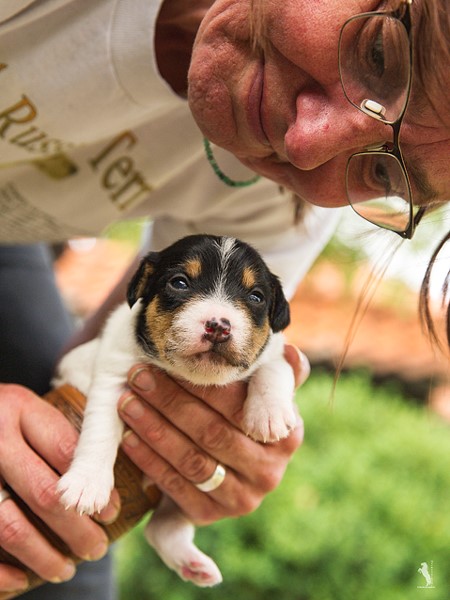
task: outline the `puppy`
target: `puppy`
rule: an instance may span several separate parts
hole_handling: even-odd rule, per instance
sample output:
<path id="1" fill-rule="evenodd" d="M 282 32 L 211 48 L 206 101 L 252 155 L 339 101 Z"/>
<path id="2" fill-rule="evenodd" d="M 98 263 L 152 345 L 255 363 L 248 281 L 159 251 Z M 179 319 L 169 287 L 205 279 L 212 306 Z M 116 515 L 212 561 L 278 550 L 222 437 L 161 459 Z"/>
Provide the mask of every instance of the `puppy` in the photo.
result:
<path id="1" fill-rule="evenodd" d="M 128 288 L 127 302 L 114 311 L 107 322 L 101 336 L 71 351 L 60 363 L 55 384 L 71 383 L 87 396 L 87 403 L 81 433 L 72 464 L 57 486 L 66 508 L 74 507 L 81 513 L 91 514 L 104 508 L 114 485 L 113 466 L 124 429 L 116 408 L 118 397 L 126 390 L 127 372 L 136 363 L 147 362 L 196 385 L 225 385 L 237 380 L 248 379 L 248 394 L 244 407 L 243 429 L 256 441 L 270 442 L 286 437 L 297 422 L 293 406 L 294 377 L 292 370 L 283 357 L 283 338 L 281 332 L 289 323 L 289 308 L 278 279 L 270 272 L 260 256 L 252 247 L 236 239 L 206 235 L 197 235 L 183 238 L 161 252 L 151 252 L 142 261 Z M 173 501 L 164 496 L 146 528 L 146 537 L 165 563 L 183 578 L 202 586 L 215 585 L 222 580 L 218 566 L 193 544 L 194 527 Z"/>

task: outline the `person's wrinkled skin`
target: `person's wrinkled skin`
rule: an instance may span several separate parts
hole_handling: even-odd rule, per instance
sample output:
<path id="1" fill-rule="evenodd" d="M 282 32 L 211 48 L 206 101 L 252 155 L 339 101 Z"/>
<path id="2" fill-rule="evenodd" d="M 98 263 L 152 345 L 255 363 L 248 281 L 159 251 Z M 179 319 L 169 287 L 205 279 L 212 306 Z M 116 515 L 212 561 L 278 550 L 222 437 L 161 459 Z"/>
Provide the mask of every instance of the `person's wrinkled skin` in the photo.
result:
<path id="1" fill-rule="evenodd" d="M 234 153 L 246 165 L 292 190 L 308 202 L 322 206 L 340 206 L 346 204 L 345 169 L 349 155 L 364 148 L 380 144 L 391 139 L 391 128 L 356 110 L 345 98 L 339 79 L 337 53 L 340 29 L 345 20 L 358 13 L 382 9 L 382 5 L 374 0 L 322 1 L 301 2 L 297 0 L 262 0 L 263 36 L 253 35 L 251 29 L 250 0 L 217 0 L 204 18 L 196 40 L 189 76 L 189 101 L 192 112 L 204 134 L 213 142 Z M 450 174 L 448 168 L 448 158 L 450 150 L 450 111 L 448 101 L 437 91 L 433 99 L 440 110 L 439 118 L 430 107 L 420 106 L 413 92 L 402 128 L 401 137 L 402 148 L 416 197 L 425 196 L 425 201 L 446 200 L 450 197 Z M 418 171 L 428 192 L 421 195 L 415 181 Z"/>

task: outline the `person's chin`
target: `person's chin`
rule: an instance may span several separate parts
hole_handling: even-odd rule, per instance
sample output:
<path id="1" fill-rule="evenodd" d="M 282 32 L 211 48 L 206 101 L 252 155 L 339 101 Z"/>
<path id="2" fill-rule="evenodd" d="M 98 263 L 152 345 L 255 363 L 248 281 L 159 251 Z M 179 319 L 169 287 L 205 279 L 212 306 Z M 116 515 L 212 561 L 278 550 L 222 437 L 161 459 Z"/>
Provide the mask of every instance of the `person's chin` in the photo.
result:
<path id="1" fill-rule="evenodd" d="M 301 188 L 299 185 L 297 174 L 295 173 L 296 169 L 288 163 L 274 162 L 271 161 L 270 157 L 258 157 L 240 156 L 237 154 L 238 157 L 244 165 L 253 170 L 262 176 L 267 178 L 295 193 L 300 194 Z"/>

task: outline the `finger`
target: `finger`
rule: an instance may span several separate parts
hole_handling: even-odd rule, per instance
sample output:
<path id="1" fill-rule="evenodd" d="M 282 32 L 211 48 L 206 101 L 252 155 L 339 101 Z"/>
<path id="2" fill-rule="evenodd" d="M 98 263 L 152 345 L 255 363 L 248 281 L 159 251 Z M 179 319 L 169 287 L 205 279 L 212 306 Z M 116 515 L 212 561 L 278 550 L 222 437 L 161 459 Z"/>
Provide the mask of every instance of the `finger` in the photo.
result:
<path id="1" fill-rule="evenodd" d="M 121 511 L 121 501 L 120 496 L 118 491 L 115 487 L 111 492 L 111 496 L 107 506 L 99 513 L 96 513 L 93 517 L 94 520 L 102 524 L 107 525 L 111 524 L 116 521 Z"/>
<path id="2" fill-rule="evenodd" d="M 233 495 L 237 487 L 226 490 L 223 485 L 211 494 L 215 500 L 230 510 L 227 516 L 245 514 L 259 505 L 262 495 L 272 491 L 280 482 L 290 458 L 301 442 L 303 435 L 302 421 L 298 416 L 298 425 L 289 438 L 279 443 L 264 446 L 248 438 L 196 398 L 199 410 L 189 411 L 185 422 L 190 428 L 188 436 L 181 436 L 171 423 L 160 421 L 161 417 L 144 401 L 134 397 L 130 402 L 142 403 L 135 418 L 124 415 L 124 420 L 138 435 L 128 433 L 124 441 L 124 448 L 131 459 L 153 481 L 175 499 L 171 484 L 177 488 L 176 473 L 180 473 L 185 480 L 199 482 L 206 480 L 212 475 L 218 461 L 227 467 L 227 482 L 234 476 L 241 489 L 243 485 L 248 486 L 239 497 Z M 148 424 L 154 418 L 159 419 L 157 440 L 153 440 L 146 436 Z M 214 462 L 203 463 L 204 458 L 202 454 L 199 462 L 204 464 L 202 478 L 198 471 L 198 457 L 202 444 L 208 457 L 214 457 Z M 203 409 L 214 418 L 202 426 L 200 415 Z M 192 420 L 192 414 L 196 414 L 196 419 Z M 149 424 L 151 431 L 154 425 Z M 186 405 L 186 398 L 182 405 Z"/>
<path id="3" fill-rule="evenodd" d="M 223 444 L 223 456 L 218 457 L 219 461 L 227 463 L 227 473 L 224 483 L 206 497 L 191 484 L 201 483 L 210 478 L 216 467 L 218 461 L 212 457 L 210 452 L 205 452 L 189 437 L 177 428 L 172 426 L 159 412 L 133 394 L 128 393 L 119 400 L 119 411 L 123 419 L 135 432 L 128 431 L 123 440 L 124 450 L 133 461 L 147 476 L 156 485 L 176 502 L 186 504 L 190 515 L 190 506 L 194 506 L 197 517 L 200 509 L 202 522 L 210 521 L 210 512 L 212 508 L 216 519 L 218 508 L 211 505 L 211 498 L 227 510 L 225 514 L 244 514 L 255 507 L 254 495 L 248 489 L 246 494 L 239 493 L 245 478 L 231 468 L 229 458 L 230 442 L 236 448 L 238 443 L 224 440 L 224 435 L 211 433 Z M 219 420 L 223 429 L 233 429 L 239 440 L 252 444 L 242 433 L 234 429 L 220 416 L 195 398 L 191 400 L 205 409 L 213 418 Z M 182 405 L 187 406 L 188 421 L 192 423 L 192 411 L 189 407 L 188 395 L 183 391 L 185 397 Z M 232 456 L 243 456 L 245 452 L 233 452 Z M 200 419 L 197 414 L 195 424 Z M 218 442 L 214 442 L 215 450 Z M 207 430 L 212 425 L 206 425 Z"/>
<path id="4" fill-rule="evenodd" d="M 240 429 L 231 425 L 229 421 L 202 400 L 210 394 L 212 404 L 220 397 L 219 404 L 228 406 L 233 403 L 234 398 L 230 388 L 240 394 L 242 399 L 235 406 L 243 405 L 245 397 L 245 386 L 241 385 L 224 388 L 195 388 L 201 399 L 183 389 L 167 375 L 157 370 L 153 370 L 145 382 L 148 391 L 139 390 L 139 395 L 144 400 L 143 404 L 151 405 L 167 419 L 169 428 L 173 424 L 182 431 L 201 448 L 219 462 L 231 467 L 240 478 L 263 493 L 273 490 L 280 482 L 291 456 L 301 443 L 303 438 L 303 423 L 297 413 L 297 425 L 287 438 L 276 443 L 264 446 L 245 436 Z M 147 368 L 137 367 L 131 371 L 131 385 L 138 380 L 132 374 L 146 375 Z M 235 414 L 234 421 L 239 424 L 241 417 L 242 407 Z M 182 449 L 176 446 L 171 446 L 175 452 L 182 453 Z M 139 429 L 138 419 L 136 423 L 130 427 Z M 148 385 L 149 378 L 152 385 Z"/>
<path id="5" fill-rule="evenodd" d="M 306 381 L 310 374 L 311 369 L 309 361 L 305 354 L 304 354 L 295 346 L 291 344 L 286 344 L 284 348 L 284 356 L 288 363 L 290 364 L 294 371 L 296 387 L 301 386 Z"/>
<path id="6" fill-rule="evenodd" d="M 20 458 L 16 462 L 14 473 L 10 466 L 2 469 L 5 478 L 16 493 L 34 513 L 44 521 L 69 547 L 73 553 L 85 560 L 97 560 L 106 554 L 108 546 L 108 539 L 105 532 L 87 516 L 81 516 L 74 510 L 66 510 L 61 502 L 56 488 L 59 478 L 40 458 L 26 447 L 22 447 L 20 453 Z"/>
<path id="7" fill-rule="evenodd" d="M 31 523 L 25 517 L 19 508 L 11 498 L 0 503 L 0 546 L 6 551 L 32 570 L 43 579 L 55 583 L 69 580 L 75 575 L 75 566 L 73 562 L 54 549 L 44 537 L 40 535 Z"/>
<path id="8" fill-rule="evenodd" d="M 119 411 L 122 418 L 138 435 L 142 441 L 149 445 L 187 479 L 194 483 L 200 483 L 206 480 L 215 469 L 217 461 L 199 447 L 186 435 L 179 429 L 172 426 L 165 417 L 151 406 L 142 402 L 135 394 L 127 393 L 119 402 Z"/>
<path id="9" fill-rule="evenodd" d="M 176 440 L 174 436 L 170 438 L 173 445 L 166 448 L 164 437 L 169 435 L 172 424 L 180 431 L 184 432 L 196 445 L 208 455 L 230 467 L 239 473 L 246 472 L 247 465 L 263 459 L 263 452 L 260 445 L 243 434 L 240 429 L 232 425 L 220 414 L 200 399 L 181 388 L 178 384 L 165 374 L 159 371 L 154 371 L 154 390 L 140 393 L 145 402 L 136 398 L 132 401 L 140 404 L 140 410 L 146 418 L 142 417 L 127 421 L 131 428 L 137 431 L 140 436 L 145 440 L 145 429 L 151 426 L 151 415 L 146 410 L 146 404 L 152 407 L 166 419 L 165 435 L 159 435 L 157 440 L 147 440 L 154 450 L 166 457 L 166 452 L 174 456 L 178 453 L 185 455 L 186 451 L 184 440 L 180 437 Z"/>
<path id="10" fill-rule="evenodd" d="M 184 432 L 201 448 L 218 461 L 230 466 L 239 474 L 246 473 L 247 479 L 263 489 L 272 488 L 272 482 L 279 477 L 280 469 L 275 468 L 275 462 L 290 455 L 299 446 L 302 423 L 299 415 L 297 426 L 288 438 L 272 445 L 272 451 L 244 435 L 239 427 L 241 421 L 245 387 L 241 384 L 223 388 L 213 387 L 209 388 L 201 387 L 195 388 L 201 399 L 186 390 L 160 370 L 151 371 L 147 368 L 132 369 L 131 374 L 138 372 L 138 379 L 144 375 L 147 383 L 150 377 L 153 385 L 146 391 L 135 389 L 144 402 L 152 406 L 179 429 Z M 211 404 L 232 405 L 235 399 L 233 395 L 234 390 L 243 399 L 234 404 L 235 415 L 228 420 L 211 407 Z M 137 420 L 132 429 L 143 427 Z M 258 465 L 257 469 L 249 470 L 248 465 Z M 131 376 L 131 386 L 138 380 Z M 229 421 L 235 422 L 237 427 L 232 426 Z M 176 451 L 181 452 L 180 448 L 176 446 Z M 202 402 L 208 397 L 207 403 Z"/>
<path id="11" fill-rule="evenodd" d="M 146 444 L 132 431 L 128 430 L 123 440 L 122 449 L 147 477 L 147 484 L 154 484 L 163 492 L 169 496 L 180 506 L 187 516 L 197 524 L 207 524 L 226 516 L 238 516 L 253 511 L 260 502 L 260 497 L 249 488 L 244 486 L 239 476 L 231 469 L 227 467 L 225 479 L 221 486 L 212 492 L 206 493 L 199 490 L 186 478 L 168 462 Z M 212 469 L 209 476 L 215 471 Z"/>
<path id="12" fill-rule="evenodd" d="M 151 392 L 140 392 L 145 399 L 136 397 L 129 393 L 119 400 L 119 409 L 123 411 L 123 419 L 134 431 L 128 431 L 123 443 L 123 449 L 133 462 L 147 475 L 150 480 L 171 497 L 197 523 L 207 523 L 223 516 L 236 516 L 248 513 L 257 507 L 266 493 L 272 490 L 279 484 L 292 454 L 299 446 L 303 437 L 302 421 L 299 416 L 297 426 L 288 438 L 278 443 L 264 446 L 248 438 L 208 405 L 182 388 L 174 381 L 159 371 L 154 381 L 155 385 Z M 193 443 L 227 467 L 227 474 L 223 483 L 219 488 L 207 494 L 201 494 L 181 472 L 183 467 L 176 461 L 181 457 L 195 457 L 198 451 L 192 448 Z M 158 419 L 156 426 L 152 424 L 152 419 Z M 125 415 L 126 404 L 130 414 Z M 152 435 L 146 436 L 146 431 L 152 431 Z M 165 414 L 170 415 L 164 423 Z M 160 387 L 157 377 L 161 376 Z M 179 470 L 173 468 L 175 463 Z"/>
<path id="13" fill-rule="evenodd" d="M 0 564 L 0 592 L 22 593 L 28 588 L 29 582 L 25 573 L 16 568 L 9 565 Z"/>
<path id="14" fill-rule="evenodd" d="M 6 427 L 3 435 L 0 440 L 0 471 L 3 477 L 30 509 L 46 523 L 70 548 L 77 555 L 86 560 L 95 560 L 106 554 L 108 541 L 105 531 L 86 516 L 81 517 L 74 511 L 66 511 L 59 499 L 56 487 L 59 477 L 26 443 L 24 439 L 18 435 L 15 427 Z"/>
<path id="15" fill-rule="evenodd" d="M 78 441 L 79 435 L 76 429 L 59 410 L 37 397 L 33 411 L 25 411 L 21 419 L 22 432 L 30 445 L 43 458 L 61 474 L 66 472 L 71 462 Z M 95 515 L 95 520 L 101 523 L 110 524 L 116 520 L 120 512 L 120 497 L 117 490 L 113 490 L 109 503 L 100 513 Z"/>
<path id="16" fill-rule="evenodd" d="M 155 484 L 172 497 L 179 492 L 179 485 L 185 486 L 185 482 L 192 485 L 201 483 L 210 478 L 216 467 L 218 461 L 209 454 L 203 451 L 193 440 L 171 424 L 156 410 L 132 394 L 127 394 L 119 403 L 120 411 L 123 419 L 134 431 L 128 430 L 123 440 L 124 449 L 132 459 Z M 227 468 L 230 475 L 233 471 L 228 464 Z M 229 505 L 226 500 L 223 505 Z M 199 498 L 197 490 L 195 496 Z"/>
<path id="17" fill-rule="evenodd" d="M 72 459 L 79 435 L 75 428 L 58 409 L 38 397 L 33 397 L 33 405 L 32 410 L 23 410 L 20 416 L 20 426 L 23 434 L 29 444 L 46 462 L 54 467 L 57 472 L 61 474 L 67 470 Z"/>
<path id="18" fill-rule="evenodd" d="M 238 427 L 242 425 L 244 404 L 247 396 L 247 385 L 243 382 L 235 382 L 226 386 L 196 386 L 180 379 L 177 384 L 195 396 L 205 401 L 209 406 L 222 415 L 229 421 Z M 154 392 L 157 385 L 162 395 L 164 381 L 173 381 L 168 376 L 157 370 L 153 370 L 147 366 L 138 365 L 129 371 L 128 384 L 143 397 L 148 393 Z M 285 357 L 294 370 L 296 385 L 300 386 L 305 382 L 310 372 L 310 366 L 307 357 L 293 345 L 285 345 Z"/>
<path id="19" fill-rule="evenodd" d="M 239 426 L 242 420 L 242 408 L 247 395 L 247 385 L 242 382 L 235 382 L 224 387 L 214 386 L 195 386 L 184 381 L 178 381 L 175 385 L 188 391 L 191 395 L 206 401 L 208 405 L 235 425 Z M 173 387 L 174 383 L 172 379 L 160 370 L 152 369 L 147 366 L 138 365 L 130 370 L 128 381 L 130 386 L 141 396 L 147 399 L 151 393 L 154 402 L 158 393 L 163 401 L 167 398 L 166 404 L 170 404 L 171 398 L 179 392 Z M 167 394 L 166 387 L 170 390 Z"/>

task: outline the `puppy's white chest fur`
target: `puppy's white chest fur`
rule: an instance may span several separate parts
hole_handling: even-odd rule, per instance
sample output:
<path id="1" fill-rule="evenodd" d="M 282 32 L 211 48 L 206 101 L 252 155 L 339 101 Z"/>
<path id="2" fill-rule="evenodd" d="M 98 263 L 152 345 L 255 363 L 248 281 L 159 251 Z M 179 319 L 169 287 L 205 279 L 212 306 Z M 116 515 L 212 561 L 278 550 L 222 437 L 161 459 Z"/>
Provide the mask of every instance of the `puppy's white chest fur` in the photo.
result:
<path id="1" fill-rule="evenodd" d="M 125 389 L 128 371 L 137 363 L 147 362 L 164 369 L 174 376 L 202 385 L 222 385 L 248 377 L 248 394 L 244 407 L 243 429 L 257 441 L 272 442 L 287 436 L 297 423 L 292 401 L 294 386 L 293 372 L 283 357 L 283 337 L 278 331 L 286 325 L 285 306 L 272 306 L 267 298 L 275 293 L 272 288 L 279 285 L 244 245 L 235 247 L 233 239 L 196 236 L 181 242 L 182 257 L 178 245 L 143 263 L 130 285 L 128 301 L 133 307 L 123 304 L 111 315 L 100 337 L 71 351 L 60 363 L 55 384 L 71 383 L 87 396 L 87 405 L 79 441 L 71 467 L 60 480 L 58 488 L 65 507 L 75 507 L 79 512 L 91 514 L 106 507 L 114 484 L 113 467 L 124 428 L 116 408 L 118 399 Z M 164 498 L 147 527 L 147 538 L 168 566 L 198 585 L 214 585 L 221 580 L 220 572 L 214 562 L 198 550 L 193 541 L 193 526 L 171 500 Z M 278 303 L 285 302 L 277 287 Z M 233 266 L 233 250 L 239 262 Z"/>

